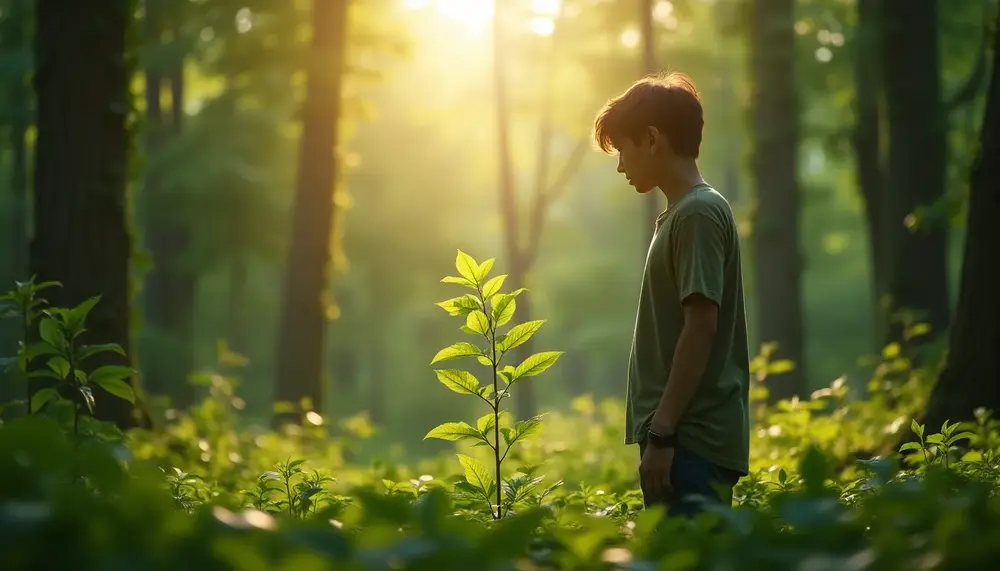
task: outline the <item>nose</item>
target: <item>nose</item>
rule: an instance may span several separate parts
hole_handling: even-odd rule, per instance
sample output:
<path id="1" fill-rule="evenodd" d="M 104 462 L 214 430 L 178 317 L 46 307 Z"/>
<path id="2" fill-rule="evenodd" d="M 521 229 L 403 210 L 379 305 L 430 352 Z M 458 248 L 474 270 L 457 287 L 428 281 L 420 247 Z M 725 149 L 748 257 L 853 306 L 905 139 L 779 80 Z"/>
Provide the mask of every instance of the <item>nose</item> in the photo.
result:
<path id="1" fill-rule="evenodd" d="M 624 174 L 625 170 L 621 156 L 619 154 L 617 168 L 617 172 Z"/>

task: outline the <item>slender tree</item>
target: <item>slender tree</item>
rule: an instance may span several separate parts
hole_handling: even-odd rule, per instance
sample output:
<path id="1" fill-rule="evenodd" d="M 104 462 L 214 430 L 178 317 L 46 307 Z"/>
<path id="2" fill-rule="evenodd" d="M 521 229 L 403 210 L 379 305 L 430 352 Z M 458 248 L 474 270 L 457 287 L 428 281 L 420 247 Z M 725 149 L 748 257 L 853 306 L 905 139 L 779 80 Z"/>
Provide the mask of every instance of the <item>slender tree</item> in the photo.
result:
<path id="1" fill-rule="evenodd" d="M 914 313 L 917 321 L 929 323 L 934 332 L 943 333 L 948 326 L 950 315 L 947 263 L 947 224 L 932 221 L 913 228 L 913 216 L 921 206 L 933 206 L 945 193 L 947 150 L 947 117 L 942 95 L 938 33 L 938 4 L 936 0 L 887 0 L 880 3 L 880 63 L 885 92 L 889 149 L 886 164 L 886 189 L 885 220 L 889 251 L 886 290 L 892 312 Z M 892 340 L 903 340 L 906 322 L 898 319 L 892 321 L 889 334 Z"/>
<path id="2" fill-rule="evenodd" d="M 799 239 L 800 193 L 798 180 L 799 104 L 795 83 L 795 62 L 794 0 L 761 0 L 752 3 L 750 54 L 751 61 L 753 177 L 756 195 L 756 206 L 752 230 L 755 290 L 757 301 L 758 338 L 764 343 L 777 343 L 775 358 L 792 360 L 796 367 L 790 372 L 770 378 L 768 382 L 771 399 L 780 399 L 802 394 L 805 388 L 803 307 L 801 286 L 802 264 Z"/>
<path id="3" fill-rule="evenodd" d="M 315 410 L 322 410 L 327 302 L 332 257 L 331 242 L 334 220 L 334 197 L 337 180 L 337 162 L 335 158 L 341 112 L 341 87 L 344 67 L 349 0 L 314 0 L 312 4 L 312 38 L 307 69 L 306 92 L 301 115 L 303 127 L 300 145 L 298 177 L 294 199 L 292 235 L 285 276 L 279 331 L 275 393 L 276 401 L 299 403 L 302 398 L 309 398 Z"/>

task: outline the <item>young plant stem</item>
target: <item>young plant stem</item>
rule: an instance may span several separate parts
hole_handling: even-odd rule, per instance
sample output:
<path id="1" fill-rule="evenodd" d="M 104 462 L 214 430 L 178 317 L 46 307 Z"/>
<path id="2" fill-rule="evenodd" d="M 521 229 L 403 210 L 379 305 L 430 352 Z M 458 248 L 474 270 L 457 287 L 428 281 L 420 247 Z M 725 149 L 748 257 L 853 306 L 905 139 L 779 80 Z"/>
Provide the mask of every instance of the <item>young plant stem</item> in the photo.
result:
<path id="1" fill-rule="evenodd" d="M 20 372 L 25 377 L 26 405 L 28 416 L 32 415 L 31 402 L 33 395 L 33 384 L 30 378 L 27 377 L 27 372 L 31 365 L 27 360 L 27 350 L 29 343 L 29 336 L 30 332 L 29 327 L 30 321 L 29 316 L 31 309 L 30 298 L 22 312 L 22 349 L 25 353 L 24 368 Z"/>
<path id="2" fill-rule="evenodd" d="M 68 355 L 69 361 L 69 367 L 68 382 L 72 384 L 76 384 L 76 379 L 75 370 L 76 370 L 74 341 L 70 338 Z M 79 444 L 79 412 L 80 404 L 75 402 L 74 407 L 74 439 L 77 445 Z M 86 397 L 82 390 L 78 390 L 79 396 L 86 402 Z"/>
<path id="3" fill-rule="evenodd" d="M 490 341 L 492 357 L 491 360 L 492 366 L 494 402 L 493 401 L 494 423 L 494 442 L 496 493 L 496 499 L 497 505 L 495 519 L 500 520 L 502 516 L 501 455 L 500 457 L 499 415 L 501 400 L 498 383 L 498 362 L 496 348 L 496 324 L 490 319 L 488 340 Z M 486 300 L 483 298 L 484 306 L 484 310 L 486 307 Z M 483 297 L 483 293 L 480 287 L 480 296 Z"/>

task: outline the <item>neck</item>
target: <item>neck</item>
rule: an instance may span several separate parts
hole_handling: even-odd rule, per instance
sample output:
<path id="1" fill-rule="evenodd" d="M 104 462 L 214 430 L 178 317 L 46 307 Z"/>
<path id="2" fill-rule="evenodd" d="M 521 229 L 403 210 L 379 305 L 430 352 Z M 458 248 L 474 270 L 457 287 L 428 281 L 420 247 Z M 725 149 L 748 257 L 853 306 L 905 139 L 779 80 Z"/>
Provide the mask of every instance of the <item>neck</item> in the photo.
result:
<path id="1" fill-rule="evenodd" d="M 657 185 L 666 197 L 668 204 L 672 204 L 681 198 L 696 185 L 705 183 L 695 159 L 674 157 L 661 178 L 661 182 Z"/>

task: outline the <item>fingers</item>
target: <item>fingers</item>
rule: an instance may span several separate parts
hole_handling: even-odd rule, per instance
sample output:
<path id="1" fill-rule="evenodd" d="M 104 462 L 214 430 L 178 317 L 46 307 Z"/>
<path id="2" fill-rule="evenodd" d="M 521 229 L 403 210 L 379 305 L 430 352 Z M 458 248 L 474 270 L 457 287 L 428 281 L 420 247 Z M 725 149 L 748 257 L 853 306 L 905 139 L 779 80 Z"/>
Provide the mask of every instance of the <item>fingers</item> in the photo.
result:
<path id="1" fill-rule="evenodd" d="M 655 498 L 662 498 L 669 490 L 669 475 L 660 469 L 654 468 L 646 468 L 640 467 L 640 486 L 643 493 Z"/>
<path id="2" fill-rule="evenodd" d="M 643 494 L 658 500 L 664 499 L 670 492 L 672 488 L 670 480 L 669 472 L 661 468 L 648 468 L 640 466 L 640 487 Z"/>

